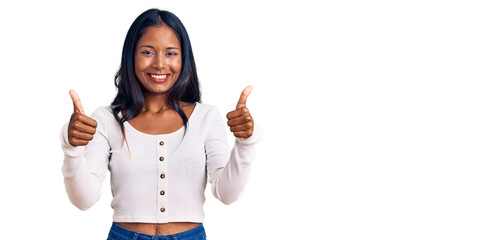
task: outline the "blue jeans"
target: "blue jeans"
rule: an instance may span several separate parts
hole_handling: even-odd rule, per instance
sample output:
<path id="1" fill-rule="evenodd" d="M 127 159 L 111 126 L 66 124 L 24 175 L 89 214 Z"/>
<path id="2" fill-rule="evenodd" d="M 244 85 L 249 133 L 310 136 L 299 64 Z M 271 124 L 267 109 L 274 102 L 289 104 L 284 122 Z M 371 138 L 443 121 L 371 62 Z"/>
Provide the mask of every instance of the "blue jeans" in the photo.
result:
<path id="1" fill-rule="evenodd" d="M 110 231 L 107 240 L 205 240 L 206 236 L 204 228 L 202 224 L 195 228 L 187 231 L 175 234 L 169 235 L 149 235 L 141 233 L 126 229 L 114 223 L 113 224 Z"/>

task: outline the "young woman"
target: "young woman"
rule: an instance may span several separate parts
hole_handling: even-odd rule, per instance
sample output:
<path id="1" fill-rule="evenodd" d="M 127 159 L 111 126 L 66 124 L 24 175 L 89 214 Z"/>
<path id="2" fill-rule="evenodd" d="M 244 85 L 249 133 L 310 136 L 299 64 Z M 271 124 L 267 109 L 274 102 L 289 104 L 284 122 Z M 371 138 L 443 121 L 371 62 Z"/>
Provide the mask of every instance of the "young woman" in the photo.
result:
<path id="1" fill-rule="evenodd" d="M 254 144 L 261 138 L 261 132 L 255 125 L 245 103 L 252 87 L 247 87 L 242 93 L 235 109 L 227 114 L 227 123 L 236 138 L 232 151 L 227 144 L 226 127 L 216 107 L 200 103 L 200 93 L 197 74 L 189 37 L 181 21 L 172 13 L 151 8 L 140 15 L 133 23 L 128 32 L 124 43 L 121 65 L 115 80 L 118 92 L 111 106 L 98 108 L 90 117 L 86 116 L 79 98 L 75 91 L 70 91 L 75 110 L 68 124 L 63 127 L 61 133 L 63 150 L 65 154 L 62 172 L 67 192 L 71 202 L 81 210 L 89 209 L 99 198 L 107 169 L 111 172 L 112 206 L 114 210 L 113 222 L 109 235 L 109 240 L 126 239 L 174 239 L 205 239 L 205 232 L 202 224 L 204 217 L 203 207 L 206 182 L 210 181 L 213 195 L 227 205 L 234 202 L 239 196 L 246 184 L 255 150 Z"/>

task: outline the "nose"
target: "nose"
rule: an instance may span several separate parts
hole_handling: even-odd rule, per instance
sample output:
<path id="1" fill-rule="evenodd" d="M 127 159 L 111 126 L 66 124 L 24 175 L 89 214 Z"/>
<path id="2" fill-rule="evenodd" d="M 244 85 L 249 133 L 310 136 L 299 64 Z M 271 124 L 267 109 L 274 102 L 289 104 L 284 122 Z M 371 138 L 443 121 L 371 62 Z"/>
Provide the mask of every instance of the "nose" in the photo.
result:
<path id="1" fill-rule="evenodd" d="M 160 54 L 156 56 L 154 61 L 152 67 L 156 69 L 164 69 L 166 68 L 168 64 L 167 63 L 167 59 L 161 54 Z"/>

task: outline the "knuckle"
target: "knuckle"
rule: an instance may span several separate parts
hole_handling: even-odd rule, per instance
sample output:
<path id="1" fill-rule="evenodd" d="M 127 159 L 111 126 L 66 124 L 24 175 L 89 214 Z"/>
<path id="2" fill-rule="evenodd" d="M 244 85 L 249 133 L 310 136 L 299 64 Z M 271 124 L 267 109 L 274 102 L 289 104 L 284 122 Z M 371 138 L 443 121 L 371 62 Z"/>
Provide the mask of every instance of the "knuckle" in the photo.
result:
<path id="1" fill-rule="evenodd" d="M 73 138 L 69 140 L 69 143 L 74 146 L 79 146 L 79 145 L 76 140 L 74 140 Z"/>

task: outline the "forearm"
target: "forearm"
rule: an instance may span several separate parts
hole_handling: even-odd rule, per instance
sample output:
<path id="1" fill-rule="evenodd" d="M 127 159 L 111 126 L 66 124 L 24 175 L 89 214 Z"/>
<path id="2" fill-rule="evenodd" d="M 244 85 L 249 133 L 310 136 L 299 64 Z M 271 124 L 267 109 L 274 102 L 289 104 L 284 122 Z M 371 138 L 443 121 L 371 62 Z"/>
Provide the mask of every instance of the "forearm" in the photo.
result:
<path id="1" fill-rule="evenodd" d="M 64 182 L 67 194 L 73 205 L 82 210 L 86 210 L 92 206 L 99 198 L 101 194 L 102 183 L 106 173 L 106 165 L 104 170 L 103 168 L 103 160 L 99 159 L 97 155 L 102 155 L 96 148 L 96 144 L 100 145 L 100 141 L 98 138 L 92 145 L 75 147 L 68 143 L 68 126 L 66 123 L 61 130 L 61 139 L 64 156 L 62 171 L 64 178 Z M 89 162 L 88 157 L 93 158 L 94 156 L 94 162 Z"/>
<path id="2" fill-rule="evenodd" d="M 215 178 L 214 183 L 212 186 L 212 191 L 215 196 L 225 204 L 229 204 L 237 200 L 243 191 L 248 181 L 251 170 L 253 160 L 256 154 L 256 142 L 258 142 L 262 136 L 261 129 L 258 129 L 254 135 L 248 139 L 244 139 L 236 138 L 234 146 L 230 154 L 229 160 L 223 169 L 219 169 L 220 171 Z"/>

